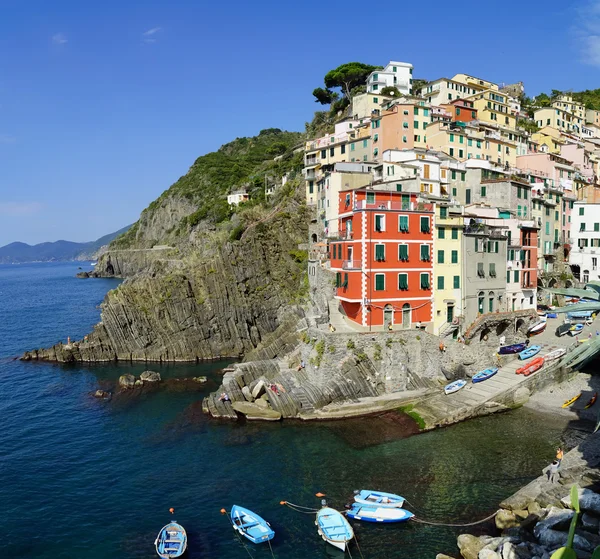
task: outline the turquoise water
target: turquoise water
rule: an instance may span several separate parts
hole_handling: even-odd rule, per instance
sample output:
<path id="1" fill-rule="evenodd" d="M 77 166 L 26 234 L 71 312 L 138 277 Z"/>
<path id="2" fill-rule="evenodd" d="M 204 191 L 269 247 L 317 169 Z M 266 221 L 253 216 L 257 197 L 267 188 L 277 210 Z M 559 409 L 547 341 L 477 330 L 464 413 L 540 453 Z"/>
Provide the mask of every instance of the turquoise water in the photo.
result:
<path id="1" fill-rule="evenodd" d="M 195 393 L 164 390 L 128 400 L 98 401 L 89 395 L 94 389 L 111 385 L 120 373 L 145 371 L 145 365 L 69 366 L 14 361 L 9 358 L 25 350 L 83 336 L 99 318 L 98 306 L 107 290 L 118 285 L 115 280 L 76 280 L 77 263 L 0 266 L 0 472 L 0 510 L 4 511 L 5 525 L 0 543 L 0 557 L 47 558 L 147 558 L 155 556 L 153 541 L 159 529 L 170 519 L 169 508 L 175 507 L 175 518 L 188 529 L 190 557 L 224 559 L 249 557 L 220 510 L 236 502 L 268 518 L 276 532 L 272 550 L 277 558 L 344 557 L 317 537 L 313 516 L 300 514 L 278 504 L 282 499 L 307 506 L 318 506 L 317 491 L 327 493 L 331 506 L 342 508 L 355 488 L 376 488 L 401 493 L 415 506 L 421 518 L 443 522 L 469 522 L 495 511 L 500 500 L 537 475 L 552 457 L 563 424 L 524 409 L 405 439 L 406 423 L 390 417 L 310 424 L 288 421 L 274 424 L 217 422 L 201 415 L 200 397 L 218 386 L 220 364 L 149 367 L 168 377 L 209 375 L 209 383 Z M 415 524 L 379 525 L 353 523 L 364 559 L 405 558 L 433 558 L 438 551 L 455 553 L 455 537 L 461 530 Z M 248 548 L 253 557 L 272 557 L 267 546 Z"/>

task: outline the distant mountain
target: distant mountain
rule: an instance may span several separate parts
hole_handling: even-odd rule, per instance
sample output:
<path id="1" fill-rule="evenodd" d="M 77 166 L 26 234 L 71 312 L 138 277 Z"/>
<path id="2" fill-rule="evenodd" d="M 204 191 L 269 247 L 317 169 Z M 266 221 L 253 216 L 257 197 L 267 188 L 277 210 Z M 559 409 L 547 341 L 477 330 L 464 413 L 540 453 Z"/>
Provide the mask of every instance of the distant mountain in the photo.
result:
<path id="1" fill-rule="evenodd" d="M 61 240 L 54 242 L 49 242 L 37 244 L 32 246 L 21 242 L 16 242 L 0 247 L 0 264 L 36 262 L 65 261 L 96 259 L 99 253 L 115 238 L 126 231 L 132 226 L 130 225 L 112 233 L 104 236 L 94 241 L 79 243 Z"/>

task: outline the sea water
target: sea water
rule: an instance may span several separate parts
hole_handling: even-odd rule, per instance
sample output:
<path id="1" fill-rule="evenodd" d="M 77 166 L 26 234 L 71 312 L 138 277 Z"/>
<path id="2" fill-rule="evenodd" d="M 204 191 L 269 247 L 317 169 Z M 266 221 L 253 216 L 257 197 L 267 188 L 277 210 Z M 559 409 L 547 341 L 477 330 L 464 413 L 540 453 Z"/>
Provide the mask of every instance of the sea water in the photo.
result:
<path id="1" fill-rule="evenodd" d="M 172 518 L 168 508 L 175 508 L 174 518 L 188 530 L 189 543 L 188 557 L 221 559 L 272 556 L 268 545 L 256 546 L 241 541 L 219 510 L 238 504 L 254 510 L 270 522 L 276 533 L 271 547 L 276 558 L 344 557 L 318 537 L 313 514 L 301 514 L 279 504 L 285 500 L 308 507 L 319 507 L 315 493 L 324 492 L 330 505 L 342 510 L 355 489 L 374 488 L 402 494 L 420 519 L 444 523 L 471 522 L 495 512 L 500 501 L 536 476 L 552 457 L 564 424 L 524 409 L 479 419 L 410 438 L 407 420 L 391 416 L 309 424 L 290 420 L 275 423 L 225 422 L 209 419 L 201 413 L 201 396 L 218 388 L 222 363 L 161 366 L 153 364 L 63 365 L 12 360 L 23 351 L 83 337 L 100 318 L 99 305 L 107 291 L 118 286 L 117 280 L 75 278 L 78 263 L 0 265 L 0 509 L 4 513 L 0 541 L 0 557 L 48 559 L 71 558 L 149 558 L 155 556 L 153 541 L 160 528 Z M 477 530 L 424 525 L 413 522 L 385 525 L 353 522 L 359 546 L 350 548 L 354 558 L 432 558 L 441 551 L 456 555 L 456 535 Z M 164 389 L 125 400 L 100 401 L 90 396 L 97 388 L 110 386 L 124 372 L 138 374 L 147 369 L 159 371 L 164 378 L 206 375 L 210 379 L 197 393 Z"/>

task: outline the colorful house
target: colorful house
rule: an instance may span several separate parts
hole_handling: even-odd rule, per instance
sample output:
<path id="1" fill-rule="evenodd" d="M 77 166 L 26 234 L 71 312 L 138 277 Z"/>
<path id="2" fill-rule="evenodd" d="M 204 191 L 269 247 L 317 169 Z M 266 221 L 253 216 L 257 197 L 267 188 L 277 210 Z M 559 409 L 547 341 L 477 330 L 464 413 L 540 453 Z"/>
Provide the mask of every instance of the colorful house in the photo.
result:
<path id="1" fill-rule="evenodd" d="M 433 331 L 433 270 L 432 265 L 434 217 L 433 204 L 418 202 L 416 194 L 374 189 L 367 187 L 348 191 L 341 191 L 339 198 L 339 231 L 338 240 L 330 244 L 331 268 L 336 274 L 336 295 L 347 318 L 362 327 L 386 329 L 390 326 L 397 328 L 421 327 Z"/>

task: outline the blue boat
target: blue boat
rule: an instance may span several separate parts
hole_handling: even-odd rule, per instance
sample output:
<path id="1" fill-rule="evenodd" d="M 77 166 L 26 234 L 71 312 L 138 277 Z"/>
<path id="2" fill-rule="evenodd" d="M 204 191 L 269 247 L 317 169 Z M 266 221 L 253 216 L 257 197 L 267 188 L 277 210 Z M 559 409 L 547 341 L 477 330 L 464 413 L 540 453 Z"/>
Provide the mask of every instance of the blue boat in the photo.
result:
<path id="1" fill-rule="evenodd" d="M 487 380 L 493 376 L 498 372 L 498 368 L 489 368 L 476 373 L 472 378 L 472 383 L 478 383 Z"/>
<path id="2" fill-rule="evenodd" d="M 582 332 L 584 325 L 582 324 L 575 324 L 571 326 L 570 325 L 569 333 L 571 336 L 575 336 Z"/>
<path id="3" fill-rule="evenodd" d="M 546 314 L 547 318 L 558 318 L 558 314 L 553 312 L 551 313 Z"/>
<path id="4" fill-rule="evenodd" d="M 519 343 L 500 347 L 498 353 L 502 355 L 505 354 L 513 354 L 518 353 L 524 350 L 527 346 L 529 342 Z"/>
<path id="5" fill-rule="evenodd" d="M 315 525 L 316 524 L 318 528 L 318 532 L 324 540 L 340 550 L 344 551 L 348 548 L 349 542 L 353 539 L 354 535 L 353 529 L 344 516 L 339 512 L 329 507 L 324 506 L 317 512 Z"/>
<path id="6" fill-rule="evenodd" d="M 542 346 L 538 345 L 532 345 L 523 351 L 519 353 L 519 359 L 521 360 L 525 360 L 530 358 L 536 355 L 540 352 Z"/>
<path id="7" fill-rule="evenodd" d="M 187 546 L 187 535 L 185 529 L 175 521 L 172 521 L 161 529 L 155 541 L 155 545 L 157 553 L 161 558 L 166 559 L 181 557 L 186 550 Z"/>
<path id="8" fill-rule="evenodd" d="M 461 379 L 453 382 L 445 386 L 444 391 L 446 395 L 454 393 L 463 388 L 467 383 L 467 381 Z"/>
<path id="9" fill-rule="evenodd" d="M 354 500 L 357 504 L 375 506 L 390 508 L 401 508 L 405 501 L 404 497 L 395 494 L 378 491 L 368 490 L 363 490 L 355 492 Z"/>
<path id="10" fill-rule="evenodd" d="M 368 522 L 387 523 L 391 523 L 400 522 L 408 520 L 414 516 L 411 512 L 401 508 L 393 508 L 368 505 L 362 505 L 358 503 L 354 503 L 350 509 L 345 513 L 348 517 L 356 520 L 360 520 Z"/>
<path id="11" fill-rule="evenodd" d="M 240 506 L 233 505 L 230 515 L 233 527 L 239 533 L 255 544 L 264 542 L 270 540 L 274 537 L 275 533 L 271 528 L 268 522 L 255 513 Z"/>

